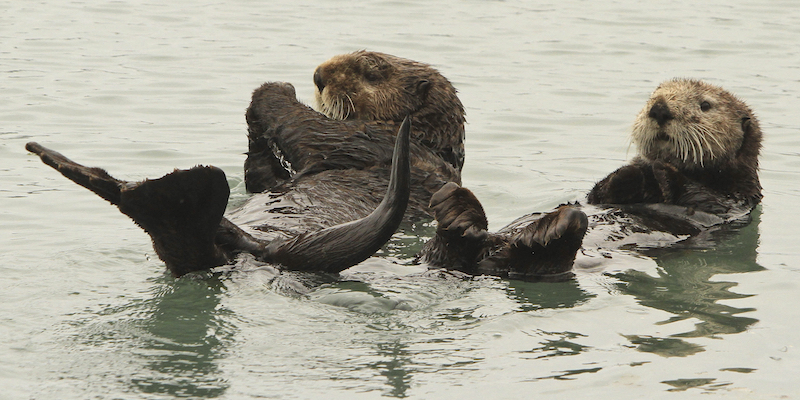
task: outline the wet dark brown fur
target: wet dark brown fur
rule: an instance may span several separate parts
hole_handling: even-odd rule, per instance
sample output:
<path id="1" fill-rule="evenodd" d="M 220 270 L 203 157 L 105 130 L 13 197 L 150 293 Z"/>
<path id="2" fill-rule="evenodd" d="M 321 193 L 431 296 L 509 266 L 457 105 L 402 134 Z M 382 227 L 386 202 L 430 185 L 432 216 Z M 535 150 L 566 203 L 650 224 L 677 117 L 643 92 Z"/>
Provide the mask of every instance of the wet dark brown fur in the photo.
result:
<path id="1" fill-rule="evenodd" d="M 431 66 L 381 53 L 362 51 L 335 57 L 319 66 L 314 75 L 320 109 L 330 115 L 322 114 L 299 102 L 291 85 L 280 83 L 267 83 L 255 91 L 246 115 L 248 124 L 249 149 L 245 167 L 245 178 L 248 191 L 255 193 L 285 193 L 290 190 L 314 197 L 344 196 L 351 200 L 334 204 L 330 213 L 353 217 L 375 205 L 387 183 L 388 162 L 398 125 L 406 115 L 411 119 L 412 192 L 408 209 L 410 218 L 428 218 L 430 214 L 427 204 L 431 195 L 448 182 L 460 182 L 460 171 L 463 164 L 464 110 L 452 84 Z M 345 112 L 333 111 L 345 106 L 331 106 L 342 98 L 347 99 Z M 297 206 L 281 205 L 288 211 L 309 206 L 302 203 Z"/>
<path id="2" fill-rule="evenodd" d="M 315 71 L 314 76 L 316 105 L 319 111 L 331 118 L 341 120 L 392 121 L 397 124 L 407 115 L 411 115 L 415 139 L 460 171 L 464 163 L 464 149 L 465 121 L 463 107 L 452 84 L 430 65 L 383 53 L 362 51 L 338 55 L 323 63 Z"/>
<path id="3" fill-rule="evenodd" d="M 488 223 L 483 208 L 472 192 L 451 182 L 432 197 L 431 203 L 437 222 L 436 236 L 426 244 L 421 255 L 422 260 L 430 264 L 474 274 L 482 274 L 522 280 L 562 279 L 570 276 L 573 263 L 587 229 L 587 217 L 583 212 L 569 205 L 562 206 L 552 212 L 532 214 L 518 220 L 497 232 L 487 231 Z"/>
<path id="4" fill-rule="evenodd" d="M 463 217 L 445 229 L 441 219 L 446 215 L 453 215 L 447 194 L 460 192 L 460 171 L 463 164 L 464 110 L 451 83 L 428 65 L 381 53 L 360 51 L 335 57 L 319 66 L 314 74 L 317 107 L 325 116 L 298 102 L 290 85 L 266 84 L 256 91 L 247 113 L 250 147 L 245 169 L 248 191 L 268 190 L 231 215 L 233 221 L 242 221 L 260 231 L 279 232 L 294 229 L 285 225 L 285 219 L 263 210 L 280 210 L 304 221 L 300 226 L 323 226 L 341 215 L 350 218 L 369 209 L 383 190 L 389 145 L 397 123 L 405 114 L 409 115 L 413 126 L 411 146 L 411 194 L 406 216 L 413 219 L 426 218 L 434 213 L 440 222 L 437 235 L 426 247 L 423 258 L 431 264 L 475 274 L 485 274 L 526 279 L 545 274 L 557 274 L 569 269 L 585 230 L 585 215 L 568 207 L 508 231 L 487 233 L 484 226 L 478 236 L 492 239 L 474 248 L 471 242 L 448 247 L 444 236 L 461 235 L 460 228 L 466 225 Z M 492 253 L 479 264 L 469 255 L 477 252 Z M 308 198 L 339 199 L 316 204 Z M 315 206 L 326 209 L 309 213 Z M 317 215 L 326 215 L 326 220 L 318 220 Z M 275 193 L 284 193 L 279 199 L 274 198 Z M 263 225 L 253 224 L 258 219 Z"/>

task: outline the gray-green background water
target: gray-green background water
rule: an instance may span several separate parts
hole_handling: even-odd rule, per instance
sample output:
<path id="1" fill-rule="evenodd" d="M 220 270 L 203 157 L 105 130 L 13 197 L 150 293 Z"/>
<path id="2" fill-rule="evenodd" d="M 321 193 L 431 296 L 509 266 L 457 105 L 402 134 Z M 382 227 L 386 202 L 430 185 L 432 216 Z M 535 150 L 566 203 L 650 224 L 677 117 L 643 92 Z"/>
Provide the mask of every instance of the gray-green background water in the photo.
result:
<path id="1" fill-rule="evenodd" d="M 0 385 L 0 399 L 165 398 L 486 398 L 707 398 L 762 399 L 799 397 L 800 275 L 797 198 L 800 192 L 800 8 L 795 1 L 611 2 L 568 0 L 555 2 L 495 1 L 188 1 L 168 3 L 151 1 L 79 2 L 53 1 L 0 1 Z M 313 68 L 333 55 L 360 49 L 382 51 L 432 64 L 454 82 L 468 111 L 467 158 L 463 181 L 482 200 L 494 229 L 520 215 L 581 198 L 594 183 L 633 155 L 627 136 L 632 120 L 658 82 L 677 76 L 707 79 L 741 96 L 758 113 L 765 136 L 761 174 L 765 196 L 753 222 L 712 249 L 671 251 L 647 256 L 620 252 L 598 267 L 578 270 L 574 282 L 537 284 L 491 279 L 461 281 L 415 276 L 423 268 L 406 265 L 416 240 L 398 236 L 388 252 L 346 272 L 351 281 L 325 286 L 300 299 L 274 292 L 259 273 L 204 279 L 174 279 L 166 275 L 145 234 L 112 206 L 57 174 L 23 149 L 25 141 L 36 140 L 88 165 L 106 167 L 113 175 L 130 180 L 161 176 L 175 168 L 211 163 L 226 170 L 237 202 L 244 198 L 242 166 L 247 145 L 244 113 L 252 90 L 268 79 L 292 82 L 302 100 L 311 101 Z"/>

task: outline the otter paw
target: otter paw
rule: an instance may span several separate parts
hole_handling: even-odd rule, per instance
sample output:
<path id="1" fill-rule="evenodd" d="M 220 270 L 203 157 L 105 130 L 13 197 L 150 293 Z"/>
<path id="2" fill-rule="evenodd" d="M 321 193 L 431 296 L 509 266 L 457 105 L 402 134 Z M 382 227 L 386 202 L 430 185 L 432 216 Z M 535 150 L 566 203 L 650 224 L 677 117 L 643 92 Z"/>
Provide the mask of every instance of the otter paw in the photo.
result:
<path id="1" fill-rule="evenodd" d="M 638 166 L 628 165 L 618 169 L 596 184 L 587 197 L 590 204 L 627 204 L 641 202 L 644 196 L 645 178 L 643 171 Z"/>
<path id="2" fill-rule="evenodd" d="M 682 193 L 682 189 L 684 186 L 685 178 L 677 168 L 670 164 L 657 160 L 652 164 L 653 174 L 658 185 L 663 201 L 669 203 L 675 203 Z"/>
<path id="3" fill-rule="evenodd" d="M 432 196 L 429 206 L 433 211 L 438 225 L 437 233 L 452 237 L 453 236 L 482 240 L 488 235 L 488 222 L 481 204 L 471 191 L 451 182 L 444 186 Z"/>

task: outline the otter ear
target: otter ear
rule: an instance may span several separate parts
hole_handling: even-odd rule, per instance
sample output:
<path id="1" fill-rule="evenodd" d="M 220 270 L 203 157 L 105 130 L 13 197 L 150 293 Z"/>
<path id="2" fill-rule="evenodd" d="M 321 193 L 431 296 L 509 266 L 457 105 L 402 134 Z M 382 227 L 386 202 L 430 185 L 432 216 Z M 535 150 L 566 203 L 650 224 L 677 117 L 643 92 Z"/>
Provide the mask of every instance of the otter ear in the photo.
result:
<path id="1" fill-rule="evenodd" d="M 416 87 L 416 93 L 419 98 L 423 98 L 424 99 L 427 95 L 431 85 L 430 81 L 426 79 L 421 79 L 417 82 Z"/>
<path id="2" fill-rule="evenodd" d="M 741 121 L 742 131 L 746 133 L 751 129 L 751 117 L 747 116 L 746 116 L 741 119 Z"/>

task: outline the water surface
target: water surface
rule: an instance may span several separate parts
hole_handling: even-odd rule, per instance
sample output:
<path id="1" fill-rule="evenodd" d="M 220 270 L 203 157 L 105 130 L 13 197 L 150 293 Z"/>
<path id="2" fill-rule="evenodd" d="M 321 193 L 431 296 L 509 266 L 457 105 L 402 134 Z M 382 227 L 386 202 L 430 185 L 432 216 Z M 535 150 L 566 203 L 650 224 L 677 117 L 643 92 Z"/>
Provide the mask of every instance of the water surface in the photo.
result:
<path id="1" fill-rule="evenodd" d="M 648 4 L 630 0 L 607 2 L 440 1 L 277 1 L 205 2 L 0 2 L 0 158 L 0 247 L 0 385 L 6 398 L 380 398 L 682 398 L 699 395 L 734 398 L 790 398 L 800 394 L 796 379 L 800 327 L 797 200 L 800 193 L 800 69 L 800 11 L 793 2 L 717 1 Z M 465 280 L 420 275 L 424 268 L 409 263 L 428 227 L 398 237 L 379 255 L 346 272 L 347 281 L 322 286 L 306 296 L 287 296 L 261 272 L 176 279 L 166 275 L 145 234 L 106 202 L 56 174 L 23 148 L 32 139 L 127 180 L 161 176 L 173 169 L 208 163 L 226 170 L 236 202 L 244 198 L 242 166 L 247 145 L 244 115 L 252 90 L 268 80 L 293 82 L 301 99 L 311 100 L 313 68 L 333 55 L 360 49 L 378 50 L 430 63 L 454 82 L 468 111 L 467 158 L 463 181 L 481 199 L 495 230 L 520 215 L 582 198 L 593 183 L 634 155 L 626 137 L 633 119 L 659 81 L 677 76 L 707 79 L 745 98 L 759 116 L 766 137 L 761 174 L 765 197 L 750 226 L 732 231 L 717 247 L 642 254 L 618 252 L 600 266 L 578 270 L 575 280 L 559 283 L 527 283 L 486 278 Z"/>

